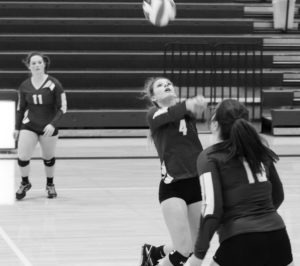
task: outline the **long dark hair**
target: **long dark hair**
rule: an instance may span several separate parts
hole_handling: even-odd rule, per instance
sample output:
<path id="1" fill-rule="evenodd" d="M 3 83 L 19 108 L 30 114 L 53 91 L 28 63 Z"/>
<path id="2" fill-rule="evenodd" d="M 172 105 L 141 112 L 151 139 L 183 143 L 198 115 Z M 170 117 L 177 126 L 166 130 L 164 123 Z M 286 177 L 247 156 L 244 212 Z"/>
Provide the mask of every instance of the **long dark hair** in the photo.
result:
<path id="1" fill-rule="evenodd" d="M 220 145 L 216 145 L 217 149 L 227 150 L 229 152 L 227 160 L 229 160 L 235 157 L 243 158 L 247 161 L 252 172 L 255 176 L 263 171 L 263 164 L 270 161 L 275 162 L 278 160 L 278 156 L 266 145 L 267 143 L 259 135 L 254 127 L 249 121 L 249 111 L 244 105 L 236 100 L 230 99 L 226 99 L 219 104 L 211 121 L 217 121 L 220 129 L 220 137 L 223 141 Z"/>

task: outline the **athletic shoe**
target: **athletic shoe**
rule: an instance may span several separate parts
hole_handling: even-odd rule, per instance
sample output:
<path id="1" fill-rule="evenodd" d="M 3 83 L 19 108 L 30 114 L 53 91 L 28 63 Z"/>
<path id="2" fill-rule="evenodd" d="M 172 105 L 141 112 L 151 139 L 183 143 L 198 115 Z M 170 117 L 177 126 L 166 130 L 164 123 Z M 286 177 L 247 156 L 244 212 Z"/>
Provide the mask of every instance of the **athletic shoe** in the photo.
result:
<path id="1" fill-rule="evenodd" d="M 144 244 L 141 249 L 141 262 L 140 266 L 153 266 L 155 265 L 153 259 L 151 257 L 151 253 L 152 251 L 155 247 L 149 244 Z"/>
<path id="2" fill-rule="evenodd" d="M 16 199 L 19 200 L 23 199 L 26 195 L 26 192 L 32 187 L 31 183 L 25 183 L 21 182 L 20 186 L 16 193 Z"/>
<path id="3" fill-rule="evenodd" d="M 48 198 L 52 198 L 57 197 L 57 195 L 54 184 L 50 184 L 52 185 L 48 185 L 47 184 L 46 189 L 48 193 Z"/>

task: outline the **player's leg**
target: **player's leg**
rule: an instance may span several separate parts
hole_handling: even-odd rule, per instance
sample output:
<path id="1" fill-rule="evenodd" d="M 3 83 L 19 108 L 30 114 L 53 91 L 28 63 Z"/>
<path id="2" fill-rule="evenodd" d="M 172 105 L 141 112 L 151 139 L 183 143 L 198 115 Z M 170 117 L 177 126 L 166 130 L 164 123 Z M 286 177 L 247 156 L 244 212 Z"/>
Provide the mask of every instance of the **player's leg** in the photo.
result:
<path id="1" fill-rule="evenodd" d="M 191 189 L 190 190 L 190 197 L 186 198 L 188 205 L 188 216 L 190 228 L 191 236 L 193 247 L 195 245 L 199 231 L 199 230 L 201 215 L 202 199 L 200 185 L 199 180 L 197 177 L 197 182 L 195 178 L 192 183 L 195 183 Z"/>
<path id="2" fill-rule="evenodd" d="M 188 258 L 191 252 L 192 248 L 192 243 L 190 235 L 189 224 L 187 213 L 187 207 L 185 201 L 179 198 L 171 198 L 166 200 L 161 203 L 163 215 L 173 243 L 174 250 L 169 253 L 169 254 L 159 261 L 159 266 L 180 266 L 184 264 Z"/>
<path id="3" fill-rule="evenodd" d="M 170 199 L 174 199 L 175 202 L 180 202 L 179 207 L 181 206 L 179 213 L 175 208 L 175 219 L 172 218 L 174 216 L 167 213 L 164 215 L 167 217 L 171 217 L 170 221 L 178 220 L 180 221 L 184 220 L 184 230 L 178 229 L 177 230 L 182 238 L 186 237 L 188 244 L 187 252 L 188 256 L 191 250 L 192 251 L 193 246 L 190 234 L 189 222 L 187 206 L 187 202 L 191 201 L 192 203 L 195 201 L 199 201 L 199 190 L 201 192 L 198 187 L 197 193 L 197 197 L 190 197 L 190 191 L 193 191 L 194 181 L 192 178 L 168 184 L 165 184 L 162 180 L 159 188 L 159 200 L 162 206 L 166 206 Z M 185 252 L 181 250 L 173 252 L 176 248 L 173 241 L 172 245 L 167 245 L 163 246 L 159 247 L 154 247 L 150 245 L 144 246 L 142 250 L 142 262 L 141 266 L 151 266 L 156 264 L 158 260 L 163 258 L 171 252 L 172 253 L 171 257 L 172 261 L 180 260 L 181 258 L 180 252 Z M 160 262 L 162 263 L 168 263 L 169 256 L 166 256 L 166 258 Z M 186 246 L 186 243 L 179 243 L 178 246 Z M 164 252 L 155 252 L 161 250 L 163 247 L 163 251 Z M 167 226 L 170 223 L 166 220 Z M 173 205 L 178 206 L 178 204 L 176 203 Z M 180 218 L 176 217 L 180 215 Z"/>
<path id="4" fill-rule="evenodd" d="M 19 135 L 18 144 L 18 163 L 22 179 L 21 184 L 17 192 L 16 193 L 16 197 L 18 200 L 22 199 L 26 196 L 26 192 L 31 188 L 31 183 L 29 182 L 30 162 L 32 155 L 38 141 L 38 136 L 35 132 L 28 130 L 21 130 Z"/>
<path id="5" fill-rule="evenodd" d="M 199 201 L 188 205 L 188 216 L 191 234 L 191 237 L 193 245 L 195 244 L 197 237 L 199 229 L 200 224 L 201 212 L 201 208 L 202 204 L 201 201 Z"/>
<path id="6" fill-rule="evenodd" d="M 192 241 L 193 245 L 195 244 L 197 237 L 199 229 L 200 223 L 201 214 L 202 200 L 201 187 L 199 177 L 194 177 L 196 178 L 191 178 L 189 181 L 188 188 L 184 190 L 186 191 L 187 195 L 184 197 L 188 205 L 188 215 L 191 234 Z"/>
<path id="7" fill-rule="evenodd" d="M 173 251 L 158 264 L 162 266 L 169 265 L 178 266 L 185 262 L 190 254 L 193 248 L 192 240 L 191 240 L 189 224 L 188 215 L 188 211 L 186 203 L 183 199 L 174 197 L 168 199 L 161 202 L 161 206 L 165 222 L 169 231 L 174 249 Z"/>
<path id="8" fill-rule="evenodd" d="M 160 259 L 164 258 L 167 255 L 172 251 L 174 250 L 174 248 L 173 244 L 160 246 L 158 247 L 149 244 L 145 244 L 142 248 L 141 257 L 141 261 L 140 266 L 149 266 L 156 265 Z M 177 184 L 180 182 L 169 183 L 171 184 L 165 184 L 162 179 L 160 183 L 159 190 L 159 202 L 161 203 L 169 198 L 180 197 L 179 195 L 182 189 L 182 184 Z"/>
<path id="9" fill-rule="evenodd" d="M 48 193 L 48 198 L 53 198 L 57 196 L 54 183 L 53 182 L 55 167 L 55 156 L 56 146 L 58 139 L 58 135 L 47 137 L 41 135 L 39 138 L 40 145 L 41 145 L 43 160 L 45 168 L 45 171 L 47 179 L 46 189 Z"/>

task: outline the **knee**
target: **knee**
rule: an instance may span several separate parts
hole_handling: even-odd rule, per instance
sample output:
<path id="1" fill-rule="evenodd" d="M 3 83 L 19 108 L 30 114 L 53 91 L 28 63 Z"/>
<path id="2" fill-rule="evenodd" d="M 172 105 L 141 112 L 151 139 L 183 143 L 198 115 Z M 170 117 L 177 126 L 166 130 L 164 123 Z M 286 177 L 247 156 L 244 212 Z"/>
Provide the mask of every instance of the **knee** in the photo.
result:
<path id="1" fill-rule="evenodd" d="M 18 161 L 18 165 L 21 167 L 25 167 L 29 165 L 30 161 L 28 160 L 23 160 L 19 158 Z"/>
<path id="2" fill-rule="evenodd" d="M 52 158 L 48 160 L 44 159 L 43 161 L 45 166 L 50 167 L 54 166 L 55 164 L 55 160 L 56 160 L 54 156 L 53 158 Z"/>

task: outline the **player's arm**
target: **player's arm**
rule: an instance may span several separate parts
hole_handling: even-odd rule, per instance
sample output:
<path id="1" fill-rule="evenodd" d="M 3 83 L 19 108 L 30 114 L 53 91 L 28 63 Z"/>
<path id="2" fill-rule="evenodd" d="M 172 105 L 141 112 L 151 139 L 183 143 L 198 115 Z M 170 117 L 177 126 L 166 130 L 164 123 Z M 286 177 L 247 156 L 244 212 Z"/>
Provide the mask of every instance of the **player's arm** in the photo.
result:
<path id="1" fill-rule="evenodd" d="M 269 167 L 269 179 L 272 184 L 272 193 L 273 203 L 275 208 L 278 209 L 279 207 L 282 203 L 284 199 L 284 195 L 283 186 L 277 171 L 275 167 L 274 163 L 271 163 Z"/>
<path id="2" fill-rule="evenodd" d="M 148 122 L 150 127 L 152 131 L 162 126 L 172 122 L 178 121 L 184 118 L 184 116 L 188 114 L 188 110 L 187 110 L 185 102 L 180 102 L 182 103 L 177 103 L 176 105 L 166 108 L 154 108 L 149 111 L 147 117 Z"/>
<path id="3" fill-rule="evenodd" d="M 66 95 L 63 89 L 61 84 L 57 81 L 56 83 L 55 81 L 55 97 L 56 113 L 54 117 L 50 123 L 52 125 L 55 127 L 57 127 L 58 122 L 66 111 L 67 111 L 67 102 Z"/>
<path id="4" fill-rule="evenodd" d="M 201 217 L 200 226 L 196 242 L 194 251 L 194 255 L 199 259 L 204 259 L 209 247 L 212 238 L 216 230 L 218 229 L 223 212 L 223 205 L 222 192 L 219 174 L 216 161 L 211 160 L 207 156 L 205 151 L 199 157 L 197 161 L 197 167 L 200 177 L 202 193 L 203 196 Z"/>
<path id="5" fill-rule="evenodd" d="M 21 125 L 27 105 L 25 98 L 25 95 L 22 89 L 22 87 L 20 87 L 18 93 L 18 101 L 17 105 L 16 114 L 15 128 L 16 130 L 20 130 Z"/>
<path id="6" fill-rule="evenodd" d="M 205 98 L 200 95 L 195 97 L 188 99 L 173 106 L 166 108 L 154 108 L 149 111 L 147 118 L 149 124 L 152 131 L 159 127 L 172 122 L 178 121 L 182 119 L 187 115 L 199 118 L 199 117 L 205 109 L 207 105 Z"/>

